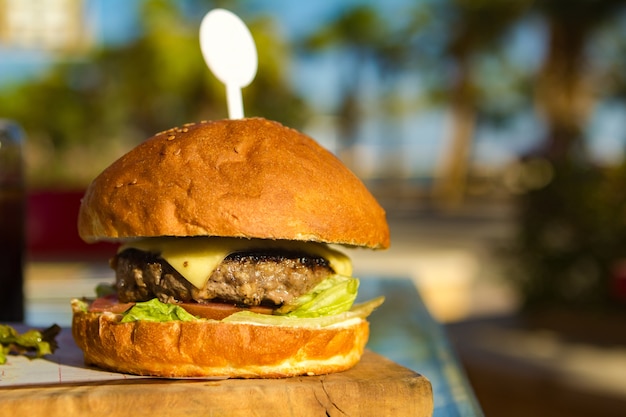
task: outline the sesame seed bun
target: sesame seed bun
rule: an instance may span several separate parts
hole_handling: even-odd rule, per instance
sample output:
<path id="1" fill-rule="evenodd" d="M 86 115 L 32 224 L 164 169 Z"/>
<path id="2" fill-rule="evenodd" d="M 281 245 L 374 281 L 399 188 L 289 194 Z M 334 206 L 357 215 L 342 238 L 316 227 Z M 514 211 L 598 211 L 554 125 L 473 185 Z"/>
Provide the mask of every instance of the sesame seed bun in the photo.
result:
<path id="1" fill-rule="evenodd" d="M 132 238 L 209 236 L 316 242 L 385 249 L 389 244 L 389 232 L 384 211 L 359 179 L 334 156 L 309 137 L 275 122 L 259 118 L 189 124 L 157 134 L 127 153 L 102 172 L 88 187 L 79 211 L 78 226 L 80 236 L 87 242 L 102 240 L 123 242 Z M 73 337 L 83 352 L 86 363 L 121 372 L 169 377 L 220 376 L 243 378 L 261 377 L 265 378 L 336 372 L 352 367 L 361 358 L 369 333 L 369 325 L 365 318 L 352 318 L 326 326 L 310 327 L 296 317 L 273 325 L 202 318 L 187 322 L 177 321 L 154 322 L 147 319 L 122 324 L 118 299 L 114 298 L 108 310 L 98 311 L 73 304 Z M 306 272 L 283 266 L 292 264 L 271 261 L 271 267 L 261 263 L 232 271 L 246 280 L 216 279 L 217 283 L 259 293 L 257 284 L 271 274 L 273 282 L 288 282 L 294 273 L 299 280 Z M 168 296 L 160 302 L 179 303 L 184 299 L 172 291 L 184 276 L 168 264 L 165 254 L 163 259 L 151 264 L 148 275 L 163 272 L 149 297 Z M 142 291 L 132 291 L 125 301 L 145 301 L 143 266 L 149 262 L 142 257 L 137 267 L 116 269 L 117 289 L 137 280 Z M 220 303 L 221 293 L 200 300 L 206 309 Z M 194 287 L 200 292 L 212 293 L 206 289 L 215 273 L 211 272 L 204 287 Z M 285 291 L 296 291 L 298 283 L 287 286 Z M 344 273 L 329 267 L 325 274 Z M 300 259 L 316 254 L 298 253 Z M 214 239 L 224 244 L 230 239 Z"/>
<path id="2" fill-rule="evenodd" d="M 176 236 L 213 236 L 312 241 L 375 248 L 389 247 L 389 232 L 384 211 L 359 179 L 333 155 L 304 134 L 275 122 L 259 118 L 194 123 L 162 132 L 148 139 L 115 162 L 98 176 L 88 188 L 80 207 L 78 226 L 80 237 L 89 242 L 104 240 L 114 241 L 137 237 Z"/>

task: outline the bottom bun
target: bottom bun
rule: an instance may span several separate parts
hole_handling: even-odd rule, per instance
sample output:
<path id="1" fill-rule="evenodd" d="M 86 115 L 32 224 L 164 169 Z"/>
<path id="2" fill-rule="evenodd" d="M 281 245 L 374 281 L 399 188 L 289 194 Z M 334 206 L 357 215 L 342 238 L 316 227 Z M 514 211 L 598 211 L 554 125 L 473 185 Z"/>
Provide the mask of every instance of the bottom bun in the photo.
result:
<path id="1" fill-rule="evenodd" d="M 78 347 L 83 351 L 85 363 L 117 372 L 165 377 L 211 377 L 252 378 L 276 378 L 300 375 L 316 375 L 348 370 L 360 360 L 369 335 L 369 323 L 365 320 L 351 321 L 344 326 L 321 328 L 295 327 L 230 323 L 210 320 L 157 322 L 139 321 L 120 324 L 118 316 L 110 313 L 93 313 L 74 310 L 72 332 Z"/>

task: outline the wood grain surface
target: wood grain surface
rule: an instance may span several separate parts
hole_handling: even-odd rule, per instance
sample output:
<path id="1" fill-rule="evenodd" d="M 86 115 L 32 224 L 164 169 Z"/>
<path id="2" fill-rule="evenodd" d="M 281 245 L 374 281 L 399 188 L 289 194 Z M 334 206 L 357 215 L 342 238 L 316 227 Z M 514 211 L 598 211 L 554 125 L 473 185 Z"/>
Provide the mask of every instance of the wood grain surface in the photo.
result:
<path id="1" fill-rule="evenodd" d="M 433 411 L 433 400 L 431 384 L 425 377 L 370 351 L 366 351 L 359 364 L 349 371 L 321 376 L 311 376 L 269 380 L 258 379 L 200 380 L 172 380 L 149 378 L 103 381 L 84 383 L 17 386 L 0 388 L 0 409 L 5 416 L 21 416 L 70 417 L 74 416 L 107 417 L 138 415 L 165 416 L 351 416 L 431 416 Z"/>

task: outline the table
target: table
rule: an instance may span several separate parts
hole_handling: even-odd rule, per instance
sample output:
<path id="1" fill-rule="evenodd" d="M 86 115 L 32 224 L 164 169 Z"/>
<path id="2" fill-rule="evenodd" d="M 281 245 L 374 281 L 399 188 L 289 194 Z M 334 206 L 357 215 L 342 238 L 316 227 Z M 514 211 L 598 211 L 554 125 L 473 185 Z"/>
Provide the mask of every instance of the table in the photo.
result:
<path id="1" fill-rule="evenodd" d="M 426 376 L 432 384 L 434 399 L 434 417 L 458 417 L 483 416 L 480 406 L 451 346 L 443 326 L 434 320 L 426 308 L 416 288 L 411 280 L 402 278 L 388 278 L 366 277 L 361 279 L 359 298 L 365 300 L 382 294 L 386 298 L 385 303 L 370 316 L 371 332 L 368 348 L 406 367 Z"/>

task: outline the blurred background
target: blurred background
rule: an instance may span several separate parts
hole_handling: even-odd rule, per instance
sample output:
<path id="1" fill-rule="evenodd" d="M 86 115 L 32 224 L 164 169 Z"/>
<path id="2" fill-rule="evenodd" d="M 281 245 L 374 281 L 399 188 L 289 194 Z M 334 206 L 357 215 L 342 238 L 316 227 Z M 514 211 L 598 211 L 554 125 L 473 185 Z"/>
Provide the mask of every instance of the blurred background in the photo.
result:
<path id="1" fill-rule="evenodd" d="M 103 168 L 151 134 L 189 122 L 227 117 L 224 87 L 209 73 L 200 53 L 197 34 L 201 18 L 213 7 L 224 7 L 238 14 L 249 25 L 259 52 L 259 70 L 253 83 L 243 91 L 245 115 L 271 118 L 308 133 L 341 158 L 364 181 L 387 210 L 392 232 L 392 249 L 374 256 L 357 251 L 352 255 L 359 275 L 400 276 L 413 278 L 433 316 L 444 323 L 486 415 L 584 416 L 622 415 L 626 407 L 626 111 L 626 0 L 390 0 L 378 2 L 361 0 L 296 2 L 284 0 L 215 1 L 201 0 L 0 0 L 0 117 L 17 121 L 27 134 L 24 149 L 28 198 L 28 252 L 26 292 L 31 321 L 36 321 L 36 307 L 51 301 L 61 282 L 75 292 L 83 284 L 69 280 L 72 271 L 56 261 L 102 257 L 113 249 L 105 245 L 85 248 L 76 236 L 75 217 L 83 189 Z M 106 265 L 90 272 L 97 277 L 107 276 Z M 40 268 L 55 272 L 42 282 Z"/>

